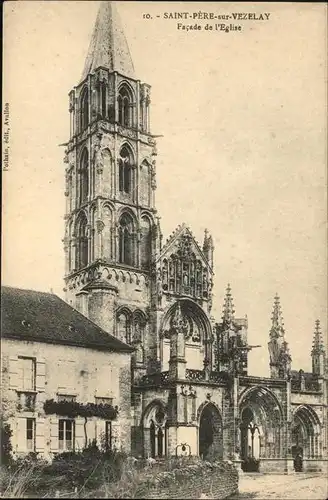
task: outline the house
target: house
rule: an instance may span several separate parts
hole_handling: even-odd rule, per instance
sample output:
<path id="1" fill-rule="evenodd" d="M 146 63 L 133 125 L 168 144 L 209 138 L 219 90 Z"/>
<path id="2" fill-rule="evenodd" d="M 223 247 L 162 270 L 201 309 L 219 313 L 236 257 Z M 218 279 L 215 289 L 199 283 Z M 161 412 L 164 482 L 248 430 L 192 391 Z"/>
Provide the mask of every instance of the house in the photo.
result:
<path id="1" fill-rule="evenodd" d="M 2 287 L 2 340 L 1 344 L 2 370 L 2 409 L 4 420 L 9 423 L 13 432 L 12 441 L 13 452 L 16 457 L 31 452 L 36 452 L 46 458 L 51 458 L 55 453 L 81 449 L 94 439 L 103 446 L 130 451 L 130 363 L 132 348 L 114 337 L 96 325 L 54 294 L 7 287 Z"/>

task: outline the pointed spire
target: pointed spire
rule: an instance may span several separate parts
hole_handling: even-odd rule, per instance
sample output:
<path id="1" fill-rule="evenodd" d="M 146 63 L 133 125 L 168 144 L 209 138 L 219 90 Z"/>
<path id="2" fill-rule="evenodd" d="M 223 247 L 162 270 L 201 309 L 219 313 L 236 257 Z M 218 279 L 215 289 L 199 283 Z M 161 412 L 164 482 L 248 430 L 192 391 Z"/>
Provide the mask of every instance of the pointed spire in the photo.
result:
<path id="1" fill-rule="evenodd" d="M 315 323 L 315 329 L 313 339 L 312 350 L 312 354 L 324 353 L 325 352 L 322 334 L 320 324 L 320 320 L 316 320 Z"/>
<path id="2" fill-rule="evenodd" d="M 209 233 L 208 229 L 205 229 L 204 232 L 203 249 L 204 252 L 208 251 L 210 248 L 212 251 L 213 247 L 213 241 L 212 237 Z"/>
<path id="3" fill-rule="evenodd" d="M 234 315 L 235 311 L 232 297 L 230 284 L 227 285 L 226 293 L 224 301 L 223 310 L 223 316 L 222 314 L 223 323 L 229 326 L 231 325 L 234 319 Z"/>
<path id="4" fill-rule="evenodd" d="M 270 336 L 273 337 L 283 337 L 285 332 L 283 318 L 281 309 L 280 300 L 279 296 L 276 293 L 274 300 L 273 311 L 271 319 L 272 319 L 272 326 L 270 332 Z"/>
<path id="5" fill-rule="evenodd" d="M 117 71 L 125 76 L 135 79 L 135 75 L 133 63 L 118 13 L 116 9 L 115 2 L 106 1 L 102 1 L 98 13 L 86 60 L 81 80 L 85 79 L 87 75 L 101 66 L 113 71 Z"/>
<path id="6" fill-rule="evenodd" d="M 205 251 L 208 247 L 208 241 L 209 233 L 207 228 L 205 228 L 204 233 L 203 250 Z"/>

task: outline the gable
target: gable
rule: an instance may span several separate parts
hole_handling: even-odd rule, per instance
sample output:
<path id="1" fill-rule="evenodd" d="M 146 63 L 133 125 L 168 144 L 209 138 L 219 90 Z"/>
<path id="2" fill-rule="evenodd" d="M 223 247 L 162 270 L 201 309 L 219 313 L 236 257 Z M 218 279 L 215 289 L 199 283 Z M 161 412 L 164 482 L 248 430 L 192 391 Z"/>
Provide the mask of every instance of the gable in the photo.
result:
<path id="1" fill-rule="evenodd" d="M 200 246 L 194 237 L 191 231 L 184 223 L 183 225 L 178 227 L 167 241 L 162 250 L 158 260 L 162 262 L 166 259 L 174 258 L 178 258 L 184 261 L 189 262 L 201 263 L 202 267 L 204 267 L 211 273 L 213 273 L 212 269 Z"/>

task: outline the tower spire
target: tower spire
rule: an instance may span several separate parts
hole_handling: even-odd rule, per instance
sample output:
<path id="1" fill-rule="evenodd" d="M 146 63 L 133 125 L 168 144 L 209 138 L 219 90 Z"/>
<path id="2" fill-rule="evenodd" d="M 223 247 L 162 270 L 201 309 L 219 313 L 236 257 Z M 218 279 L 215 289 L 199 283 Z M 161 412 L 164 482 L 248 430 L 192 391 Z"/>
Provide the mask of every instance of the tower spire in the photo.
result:
<path id="1" fill-rule="evenodd" d="M 272 325 L 270 331 L 270 340 L 268 344 L 270 359 L 271 378 L 287 378 L 290 376 L 291 364 L 291 357 L 288 343 L 285 339 L 285 331 L 279 295 L 277 293 L 274 298 L 274 302 L 272 316 L 271 315 Z"/>
<path id="2" fill-rule="evenodd" d="M 222 319 L 225 326 L 230 326 L 232 323 L 234 319 L 234 315 L 235 311 L 231 291 L 231 287 L 229 283 L 227 286 L 226 293 L 224 301 Z"/>
<path id="3" fill-rule="evenodd" d="M 279 296 L 276 294 L 274 298 L 274 302 L 272 315 L 271 318 L 272 322 L 272 326 L 270 332 L 270 337 L 273 338 L 284 337 L 285 332 L 283 319 Z"/>
<path id="4" fill-rule="evenodd" d="M 320 324 L 320 320 L 317 319 L 315 322 L 315 332 L 314 330 L 312 349 L 311 353 L 314 354 L 324 353 L 325 352 L 322 334 Z"/>
<path id="5" fill-rule="evenodd" d="M 323 376 L 326 368 L 326 353 L 324 344 L 320 325 L 320 321 L 317 319 L 315 322 L 315 329 L 313 337 L 313 341 L 311 353 L 312 361 L 312 373 L 316 375 Z"/>
<path id="6" fill-rule="evenodd" d="M 135 73 L 133 64 L 127 41 L 125 37 L 120 18 L 114 2 L 108 1 L 101 1 L 98 13 L 85 64 L 81 80 L 82 82 L 88 75 L 101 66 L 111 71 L 115 71 L 129 78 L 135 79 Z"/>

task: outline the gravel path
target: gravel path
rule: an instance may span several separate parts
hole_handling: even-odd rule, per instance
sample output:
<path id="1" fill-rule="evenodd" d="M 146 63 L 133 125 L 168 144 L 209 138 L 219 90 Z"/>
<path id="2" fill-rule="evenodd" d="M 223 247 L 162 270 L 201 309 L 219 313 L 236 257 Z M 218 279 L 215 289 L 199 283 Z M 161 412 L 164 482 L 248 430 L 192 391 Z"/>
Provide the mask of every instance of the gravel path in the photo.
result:
<path id="1" fill-rule="evenodd" d="M 261 475 L 255 474 L 251 475 L 246 474 L 240 477 L 239 482 L 239 494 L 231 499 L 245 500 L 249 499 L 264 500 L 270 500 L 274 499 L 279 500 L 328 500 L 328 479 L 324 475 L 312 474 L 305 474 L 299 473 L 290 475 Z"/>

